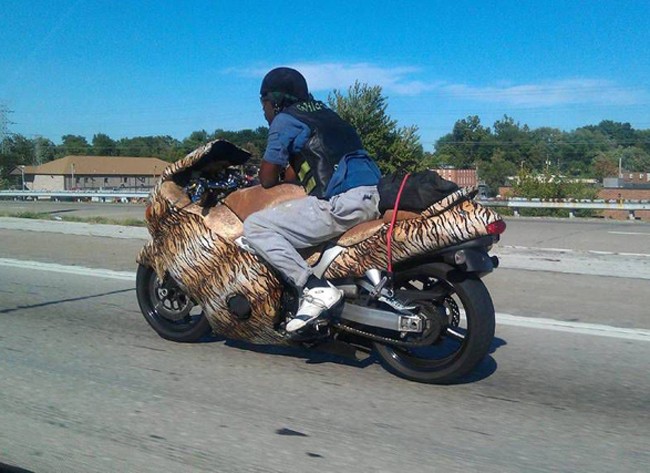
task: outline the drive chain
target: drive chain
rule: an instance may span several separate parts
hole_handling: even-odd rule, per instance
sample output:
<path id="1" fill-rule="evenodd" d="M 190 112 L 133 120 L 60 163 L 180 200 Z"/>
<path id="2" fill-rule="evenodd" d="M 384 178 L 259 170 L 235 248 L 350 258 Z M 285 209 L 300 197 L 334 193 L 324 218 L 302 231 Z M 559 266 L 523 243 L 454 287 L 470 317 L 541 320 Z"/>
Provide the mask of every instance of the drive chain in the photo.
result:
<path id="1" fill-rule="evenodd" d="M 430 345 L 433 341 L 426 338 L 422 340 L 414 342 L 408 342 L 378 335 L 367 332 L 338 322 L 331 323 L 331 325 L 339 330 L 361 336 L 377 342 L 402 347 L 418 347 Z"/>

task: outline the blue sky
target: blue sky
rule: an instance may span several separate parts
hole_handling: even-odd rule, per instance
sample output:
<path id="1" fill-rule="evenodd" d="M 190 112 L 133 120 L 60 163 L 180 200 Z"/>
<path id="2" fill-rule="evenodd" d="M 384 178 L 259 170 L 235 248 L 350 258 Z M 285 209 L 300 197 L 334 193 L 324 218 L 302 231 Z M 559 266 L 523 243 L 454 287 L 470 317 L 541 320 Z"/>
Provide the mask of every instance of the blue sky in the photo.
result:
<path id="1" fill-rule="evenodd" d="M 487 127 L 505 114 L 532 127 L 549 126 L 569 130 L 606 119 L 627 122 L 640 129 L 650 128 L 650 0 L 604 1 L 362 1 L 344 0 L 255 2 L 244 0 L 182 1 L 0 0 L 0 101 L 11 111 L 9 130 L 30 137 L 41 134 L 59 144 L 62 134 L 81 134 L 91 140 L 94 133 L 105 133 L 115 139 L 143 135 L 170 135 L 181 140 L 195 130 L 256 128 L 265 124 L 258 99 L 259 84 L 266 70 L 278 66 L 294 66 L 303 72 L 315 97 L 325 100 L 332 89 L 346 90 L 356 80 L 381 87 L 388 98 L 388 113 L 402 126 L 417 125 L 425 150 L 432 150 L 435 140 L 450 131 L 457 120 L 476 114 Z"/>

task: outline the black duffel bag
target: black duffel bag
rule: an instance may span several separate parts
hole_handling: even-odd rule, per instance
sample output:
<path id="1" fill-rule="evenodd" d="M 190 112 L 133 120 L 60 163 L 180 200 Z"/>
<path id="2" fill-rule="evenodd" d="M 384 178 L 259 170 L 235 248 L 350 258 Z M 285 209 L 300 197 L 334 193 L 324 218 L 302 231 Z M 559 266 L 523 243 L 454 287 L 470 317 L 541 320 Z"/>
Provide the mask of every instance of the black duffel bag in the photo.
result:
<path id="1" fill-rule="evenodd" d="M 443 178 L 435 171 L 427 170 L 419 172 L 412 173 L 407 180 L 399 202 L 399 209 L 417 212 L 421 212 L 459 188 L 457 184 Z M 404 177 L 405 173 L 398 172 L 381 177 L 378 187 L 380 197 L 379 210 L 381 213 L 394 208 L 397 195 Z"/>

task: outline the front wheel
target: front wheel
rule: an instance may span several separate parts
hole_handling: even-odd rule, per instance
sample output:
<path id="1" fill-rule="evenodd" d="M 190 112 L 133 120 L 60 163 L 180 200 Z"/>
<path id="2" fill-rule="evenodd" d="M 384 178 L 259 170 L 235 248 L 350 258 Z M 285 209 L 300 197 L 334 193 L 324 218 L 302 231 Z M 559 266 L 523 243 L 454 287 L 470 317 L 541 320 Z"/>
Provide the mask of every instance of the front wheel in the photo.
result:
<path id="1" fill-rule="evenodd" d="M 136 276 L 136 292 L 139 305 L 144 317 L 151 327 L 163 338 L 179 342 L 195 342 L 210 333 L 211 329 L 207 317 L 169 276 L 161 280 L 150 266 L 139 265 Z"/>
<path id="2" fill-rule="evenodd" d="M 454 381 L 470 372 L 489 351 L 495 330 L 495 311 L 490 295 L 482 281 L 474 275 L 464 273 L 461 278 L 449 265 L 435 263 L 422 266 L 394 274 L 396 294 L 401 289 L 408 290 L 411 294 L 415 291 L 422 291 L 423 298 L 409 301 L 419 306 L 421 313 L 429 313 L 438 320 L 442 319 L 440 334 L 430 345 L 407 348 L 374 342 L 375 348 L 383 364 L 388 370 L 401 377 L 420 382 L 446 384 Z"/>

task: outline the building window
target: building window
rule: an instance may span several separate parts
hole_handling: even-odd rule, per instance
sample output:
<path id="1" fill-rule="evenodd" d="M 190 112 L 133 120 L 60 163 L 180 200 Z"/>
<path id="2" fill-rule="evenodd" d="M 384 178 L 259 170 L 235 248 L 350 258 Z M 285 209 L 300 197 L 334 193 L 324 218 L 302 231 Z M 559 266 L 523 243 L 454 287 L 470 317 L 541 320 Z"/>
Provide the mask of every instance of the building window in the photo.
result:
<path id="1" fill-rule="evenodd" d="M 128 178 L 127 177 L 123 177 L 123 183 L 127 183 L 128 182 Z"/>
<path id="2" fill-rule="evenodd" d="M 108 179 L 106 176 L 104 179 L 104 184 L 108 184 Z"/>

